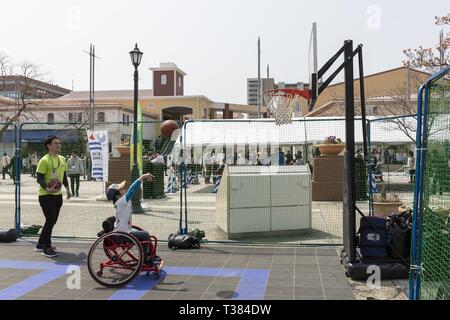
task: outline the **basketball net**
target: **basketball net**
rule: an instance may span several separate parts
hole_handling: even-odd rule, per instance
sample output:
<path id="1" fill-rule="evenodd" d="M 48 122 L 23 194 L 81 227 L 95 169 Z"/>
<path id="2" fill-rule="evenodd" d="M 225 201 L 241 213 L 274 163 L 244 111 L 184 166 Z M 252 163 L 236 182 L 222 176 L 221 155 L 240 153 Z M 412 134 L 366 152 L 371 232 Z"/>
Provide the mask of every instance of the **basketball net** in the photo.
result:
<path id="1" fill-rule="evenodd" d="M 299 101 L 299 96 L 309 97 L 309 91 L 282 89 L 271 90 L 265 91 L 263 95 L 264 99 L 266 105 L 270 111 L 274 116 L 276 125 L 281 125 L 288 124 L 292 123 L 292 117 L 296 106 Z"/>

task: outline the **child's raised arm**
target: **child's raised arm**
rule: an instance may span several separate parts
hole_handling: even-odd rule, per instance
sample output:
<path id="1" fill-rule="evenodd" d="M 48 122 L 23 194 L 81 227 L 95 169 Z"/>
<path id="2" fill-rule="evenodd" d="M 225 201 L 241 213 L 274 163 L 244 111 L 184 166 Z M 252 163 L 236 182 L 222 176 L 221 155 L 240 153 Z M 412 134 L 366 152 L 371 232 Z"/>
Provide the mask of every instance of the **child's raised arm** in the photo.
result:
<path id="1" fill-rule="evenodd" d="M 152 174 L 148 173 L 146 173 L 140 177 L 135 181 L 133 183 L 129 188 L 126 193 L 125 196 L 125 200 L 128 202 L 140 186 L 142 181 L 146 180 L 151 182 L 152 181 L 154 177 Z"/>

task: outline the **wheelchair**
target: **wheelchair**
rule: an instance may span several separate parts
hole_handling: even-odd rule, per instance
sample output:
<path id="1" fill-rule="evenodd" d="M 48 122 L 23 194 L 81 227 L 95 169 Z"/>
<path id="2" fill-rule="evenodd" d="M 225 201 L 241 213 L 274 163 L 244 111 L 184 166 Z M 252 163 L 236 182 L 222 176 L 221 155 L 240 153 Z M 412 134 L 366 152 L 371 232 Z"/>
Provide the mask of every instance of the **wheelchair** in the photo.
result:
<path id="1" fill-rule="evenodd" d="M 99 237 L 91 247 L 87 259 L 88 270 L 92 278 L 98 283 L 103 286 L 112 288 L 121 287 L 131 282 L 136 276 L 142 272 L 147 272 L 148 277 L 152 272 L 156 279 L 159 279 L 163 265 L 163 260 L 156 255 L 157 243 L 157 238 L 151 235 L 148 240 L 138 240 L 134 235 L 129 233 L 109 230 L 105 226 L 106 220 L 103 224 L 103 230 L 98 233 Z M 133 229 L 142 231 L 144 230 L 134 225 Z"/>

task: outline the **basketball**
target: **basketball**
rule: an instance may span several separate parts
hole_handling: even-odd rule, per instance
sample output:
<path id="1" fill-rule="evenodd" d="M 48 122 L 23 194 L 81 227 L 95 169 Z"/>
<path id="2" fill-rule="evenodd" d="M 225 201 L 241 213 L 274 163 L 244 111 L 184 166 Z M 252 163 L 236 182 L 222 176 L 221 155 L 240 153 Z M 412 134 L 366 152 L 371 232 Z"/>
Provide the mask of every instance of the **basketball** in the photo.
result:
<path id="1" fill-rule="evenodd" d="M 52 189 L 53 188 L 58 191 L 61 189 L 62 185 L 60 181 L 58 180 L 51 180 L 48 185 L 48 188 Z"/>
<path id="2" fill-rule="evenodd" d="M 161 124 L 161 128 L 160 130 L 162 135 L 167 138 L 170 138 L 174 130 L 178 129 L 179 127 L 176 121 L 172 120 L 166 120 Z"/>

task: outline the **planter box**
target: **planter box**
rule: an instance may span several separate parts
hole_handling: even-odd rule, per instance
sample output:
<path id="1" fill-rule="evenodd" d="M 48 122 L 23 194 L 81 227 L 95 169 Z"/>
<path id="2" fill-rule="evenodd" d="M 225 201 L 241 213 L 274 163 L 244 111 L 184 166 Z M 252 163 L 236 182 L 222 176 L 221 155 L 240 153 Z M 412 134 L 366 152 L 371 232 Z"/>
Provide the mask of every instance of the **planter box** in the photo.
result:
<path id="1" fill-rule="evenodd" d="M 343 182 L 339 183 L 333 182 L 320 182 L 312 181 L 312 201 L 343 201 Z"/>
<path id="2" fill-rule="evenodd" d="M 315 146 L 320 150 L 321 155 L 337 155 L 337 154 L 341 153 L 345 146 L 345 144 L 319 144 Z"/>
<path id="3" fill-rule="evenodd" d="M 402 204 L 403 206 L 403 202 L 373 202 L 374 208 L 374 215 L 376 216 L 383 217 L 387 217 L 391 215 L 393 213 L 398 213 L 398 209 Z"/>
<path id="4" fill-rule="evenodd" d="M 344 157 L 336 155 L 327 155 L 314 158 L 313 163 L 312 199 L 314 201 L 342 201 L 343 197 L 344 166 Z"/>
<path id="5" fill-rule="evenodd" d="M 130 146 L 118 145 L 119 146 L 115 146 L 115 149 L 122 155 L 130 155 Z"/>

